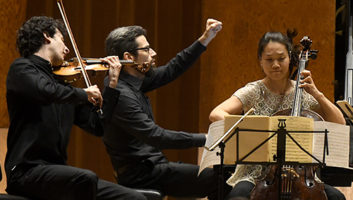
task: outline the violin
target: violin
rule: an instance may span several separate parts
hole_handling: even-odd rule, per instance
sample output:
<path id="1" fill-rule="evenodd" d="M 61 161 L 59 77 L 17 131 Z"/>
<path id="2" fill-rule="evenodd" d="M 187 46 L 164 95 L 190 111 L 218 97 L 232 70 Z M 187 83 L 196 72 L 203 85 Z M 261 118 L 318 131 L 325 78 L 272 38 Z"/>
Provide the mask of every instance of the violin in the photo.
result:
<path id="1" fill-rule="evenodd" d="M 82 73 L 82 70 L 79 62 L 77 58 L 73 58 L 68 61 L 64 61 L 61 66 L 53 66 L 53 70 L 54 76 L 60 82 L 64 84 L 69 84 L 75 87 L 82 88 L 86 87 Z M 90 81 L 94 83 L 102 83 L 110 67 L 103 61 L 99 59 L 93 58 L 82 58 L 83 64 L 84 62 L 86 72 L 89 77 Z M 128 60 L 120 60 L 120 63 L 124 66 L 136 66 L 137 64 L 132 61 Z"/>
<path id="2" fill-rule="evenodd" d="M 315 178 L 315 172 L 317 167 L 312 166 L 292 165 L 286 165 L 280 166 L 275 164 L 271 164 L 269 173 L 261 180 L 257 181 L 255 186 L 252 191 L 250 197 L 251 200 L 260 200 L 264 199 L 279 200 L 328 200 L 324 189 L 324 184 L 316 181 Z M 298 66 L 294 100 L 292 108 L 275 113 L 274 115 L 296 116 L 300 116 L 312 118 L 317 121 L 323 121 L 322 117 L 314 111 L 301 109 L 302 90 L 299 86 L 302 78 L 300 74 L 306 67 L 310 58 L 315 59 L 318 51 L 316 50 L 309 50 L 312 43 L 309 37 L 305 36 L 300 42 L 303 47 L 303 49 L 300 54 L 299 66 Z"/>
<path id="3" fill-rule="evenodd" d="M 92 85 L 86 70 L 86 64 L 84 64 L 84 62 L 80 54 L 71 30 L 66 14 L 62 0 L 57 0 L 57 4 L 61 15 L 65 26 L 67 30 L 68 34 L 76 56 L 78 61 L 79 65 L 75 65 L 79 68 L 84 81 L 85 87 L 89 87 L 92 86 Z M 72 70 L 70 71 L 74 71 L 76 70 Z"/>
<path id="4" fill-rule="evenodd" d="M 94 83 L 102 83 L 109 68 L 106 64 L 99 59 L 83 59 L 81 56 L 72 33 L 65 11 L 62 0 L 57 0 L 57 4 L 64 23 L 67 30 L 68 34 L 76 56 L 76 58 L 64 63 L 63 65 L 58 67 L 54 67 L 53 73 L 57 79 L 61 82 L 65 84 L 69 84 L 76 87 L 85 88 L 92 86 L 91 78 Z M 152 65 L 152 63 L 148 63 L 138 64 L 132 61 L 128 60 L 120 60 L 121 65 L 127 65 L 134 66 L 140 71 L 144 73 L 148 71 Z"/>

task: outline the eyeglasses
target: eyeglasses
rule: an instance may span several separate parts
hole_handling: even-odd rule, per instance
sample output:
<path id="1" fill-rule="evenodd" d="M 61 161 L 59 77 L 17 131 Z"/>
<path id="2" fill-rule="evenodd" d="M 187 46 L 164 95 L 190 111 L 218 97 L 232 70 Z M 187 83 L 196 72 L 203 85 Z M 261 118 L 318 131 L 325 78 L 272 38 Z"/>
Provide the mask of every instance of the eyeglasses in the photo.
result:
<path id="1" fill-rule="evenodd" d="M 136 50 L 142 50 L 146 52 L 149 52 L 152 48 L 148 46 L 149 47 L 144 47 L 133 49 Z"/>

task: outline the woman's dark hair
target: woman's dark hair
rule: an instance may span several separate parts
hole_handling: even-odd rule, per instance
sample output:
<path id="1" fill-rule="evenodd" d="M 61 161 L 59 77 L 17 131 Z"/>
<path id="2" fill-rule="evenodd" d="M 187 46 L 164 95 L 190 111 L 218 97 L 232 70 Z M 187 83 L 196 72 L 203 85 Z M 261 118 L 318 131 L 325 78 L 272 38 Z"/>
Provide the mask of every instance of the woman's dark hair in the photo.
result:
<path id="1" fill-rule="evenodd" d="M 38 51 L 45 42 L 45 39 L 43 33 L 47 33 L 51 37 L 53 37 L 57 29 L 64 35 L 66 35 L 66 30 L 63 24 L 60 20 L 56 20 L 52 18 L 44 16 L 34 16 L 24 23 L 17 32 L 17 38 L 16 45 L 19 52 L 22 57 L 27 57 L 33 54 Z"/>
<path id="2" fill-rule="evenodd" d="M 121 27 L 114 30 L 107 36 L 105 44 L 106 52 L 108 56 L 116 55 L 120 57 L 120 58 L 124 58 L 123 57 L 124 52 L 129 52 L 134 55 L 136 56 L 137 52 L 136 48 L 138 48 L 138 45 L 135 40 L 138 37 L 142 35 L 146 37 L 147 36 L 146 32 L 145 28 L 144 30 L 141 26 L 127 26 L 125 27 Z"/>
<path id="3" fill-rule="evenodd" d="M 287 51 L 290 58 L 289 70 L 289 74 L 291 74 L 295 66 L 298 66 L 299 60 L 299 46 L 293 46 L 292 41 L 293 38 L 298 34 L 296 30 L 290 31 L 292 30 L 287 30 L 287 36 L 282 34 L 281 32 L 268 32 L 263 35 L 259 42 L 258 47 L 258 59 L 261 59 L 264 49 L 269 42 L 277 42 L 282 44 L 285 46 Z"/>

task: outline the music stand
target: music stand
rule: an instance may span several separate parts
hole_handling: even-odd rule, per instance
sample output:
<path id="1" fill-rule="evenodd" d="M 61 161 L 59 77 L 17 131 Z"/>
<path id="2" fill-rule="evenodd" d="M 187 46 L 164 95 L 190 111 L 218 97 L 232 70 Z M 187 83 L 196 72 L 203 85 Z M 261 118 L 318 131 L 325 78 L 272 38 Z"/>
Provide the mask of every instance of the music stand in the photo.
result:
<path id="1" fill-rule="evenodd" d="M 300 165 L 298 164 L 305 165 L 318 165 L 322 167 L 325 166 L 325 153 L 328 154 L 328 145 L 327 134 L 328 132 L 326 128 L 325 131 L 288 131 L 285 129 L 286 125 L 285 123 L 286 119 L 278 119 L 279 123 L 278 124 L 278 131 L 263 131 L 247 129 L 238 129 L 237 140 L 237 153 L 236 164 L 268 164 L 273 162 L 244 162 L 243 160 L 249 156 L 264 144 L 276 135 L 277 135 L 277 153 L 274 157 L 275 162 L 280 169 L 284 165 Z M 310 153 L 303 148 L 290 134 L 291 133 L 324 133 L 325 135 L 324 139 L 323 154 L 323 160 L 322 162 Z M 242 158 L 239 160 L 239 133 L 242 131 L 246 131 L 269 132 L 274 132 L 270 137 L 257 146 Z M 319 163 L 308 163 L 290 162 L 286 162 L 285 158 L 286 150 L 286 135 L 303 151 L 312 158 Z M 278 194 L 280 198 L 281 192 L 281 177 L 278 173 L 279 187 Z"/>
<path id="2" fill-rule="evenodd" d="M 288 131 L 285 129 L 286 125 L 285 123 L 286 119 L 278 119 L 278 131 L 266 130 L 244 129 L 235 128 L 245 117 L 253 111 L 249 110 L 246 114 L 239 119 L 226 133 L 209 148 L 205 148 L 211 151 L 216 147 L 219 146 L 220 150 L 217 154 L 220 158 L 219 181 L 219 191 L 218 198 L 222 200 L 224 196 L 223 192 L 224 156 L 224 151 L 225 145 L 235 134 L 237 138 L 236 141 L 236 161 L 235 166 L 238 164 L 263 164 L 276 163 L 281 169 L 283 165 L 291 165 L 295 164 L 308 165 L 318 165 L 322 167 L 325 166 L 325 155 L 329 153 L 328 146 L 328 141 L 327 136 L 328 132 L 326 128 L 325 131 Z M 302 147 L 289 133 L 324 133 L 325 135 L 324 139 L 323 154 L 323 160 L 322 162 Z M 258 145 L 243 157 L 239 160 L 239 136 L 241 131 L 262 132 L 272 132 L 273 134 Z M 275 162 L 255 162 L 243 161 L 272 138 L 275 136 L 277 134 L 277 153 L 274 157 Z M 290 162 L 286 162 L 285 158 L 286 150 L 286 135 L 304 152 L 312 158 L 319 163 L 308 163 Z M 281 188 L 281 181 L 279 181 L 279 189 Z M 276 177 L 280 180 L 281 176 Z M 278 189 L 280 195 L 281 190 Z"/>
<path id="3" fill-rule="evenodd" d="M 235 123 L 233 125 L 229 130 L 210 147 L 205 147 L 207 150 L 212 151 L 218 146 L 220 148 L 220 152 L 217 152 L 217 155 L 220 156 L 220 165 L 218 173 L 218 179 L 219 183 L 218 184 L 219 190 L 218 199 L 223 199 L 224 193 L 223 195 L 224 171 L 224 155 L 225 143 L 231 138 L 232 138 L 235 133 L 236 133 L 234 128 L 238 126 L 243 120 L 244 118 L 255 111 L 255 110 L 256 109 L 252 108 L 247 112 Z"/>
<path id="4" fill-rule="evenodd" d="M 347 101 L 343 100 L 339 101 L 336 102 L 336 103 L 343 114 L 346 120 L 346 124 L 350 126 L 350 142 L 349 159 L 349 164 L 352 168 L 353 166 L 353 108 Z"/>

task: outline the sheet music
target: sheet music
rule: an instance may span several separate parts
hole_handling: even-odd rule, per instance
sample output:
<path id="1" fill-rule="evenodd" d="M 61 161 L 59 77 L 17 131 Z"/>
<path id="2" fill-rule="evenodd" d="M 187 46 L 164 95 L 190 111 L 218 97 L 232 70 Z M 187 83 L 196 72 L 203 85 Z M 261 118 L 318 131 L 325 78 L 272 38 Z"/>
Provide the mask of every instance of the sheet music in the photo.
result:
<path id="1" fill-rule="evenodd" d="M 202 156 L 199 170 L 198 174 L 200 174 L 202 170 L 208 167 L 215 165 L 220 164 L 220 158 L 221 157 L 217 156 L 217 152 L 220 152 L 220 148 L 216 147 L 213 151 L 208 151 L 208 150 L 204 148 Z M 209 148 L 216 141 L 224 134 L 224 120 L 214 122 L 209 126 L 207 138 L 205 146 Z"/>
<path id="2" fill-rule="evenodd" d="M 286 131 L 313 131 L 313 119 L 309 118 L 302 117 L 280 116 L 271 116 L 271 130 L 278 130 L 278 119 L 286 119 Z M 310 163 L 312 162 L 312 158 L 307 154 L 300 149 L 287 135 L 286 140 L 286 161 L 290 162 L 291 161 L 295 162 Z M 311 133 L 289 133 L 302 147 L 310 153 L 312 152 L 313 134 Z M 270 154 L 271 159 L 277 152 L 277 136 L 270 143 L 271 147 Z"/>
<path id="3" fill-rule="evenodd" d="M 351 105 L 346 101 L 344 100 L 340 100 L 342 101 L 337 101 L 336 103 L 346 116 L 347 117 L 353 122 L 353 109 Z"/>
<path id="4" fill-rule="evenodd" d="M 349 126 L 339 124 L 330 122 L 320 121 L 314 121 L 314 131 L 321 131 L 326 129 L 329 131 L 328 136 L 329 155 L 326 155 L 325 161 L 327 166 L 338 167 L 349 168 Z M 321 160 L 323 156 L 324 134 L 315 134 L 314 138 L 313 147 L 313 155 Z"/>
<path id="5" fill-rule="evenodd" d="M 246 129 L 269 130 L 278 131 L 278 119 L 286 119 L 286 131 L 313 131 L 313 119 L 303 117 L 281 116 L 248 116 L 239 126 L 240 129 Z M 246 132 L 244 131 L 240 133 L 239 140 L 239 158 L 243 158 L 248 153 L 258 145 L 275 133 L 271 132 Z M 275 136 L 254 152 L 247 158 L 243 161 L 256 162 L 276 162 L 273 159 L 273 155 L 277 154 L 277 136 Z M 288 137 L 286 139 L 286 161 L 309 163 L 312 163 L 312 158 L 304 152 Z M 306 150 L 311 153 L 312 149 L 312 134 L 296 133 L 290 133 L 291 136 Z M 236 160 L 236 139 L 234 136 L 227 144 L 225 150 L 225 164 L 234 164 Z M 225 125 L 226 128 L 236 120 L 240 116 L 230 116 L 226 118 Z"/>
<path id="6" fill-rule="evenodd" d="M 238 133 L 239 137 L 239 159 L 243 159 L 246 154 L 247 154 L 257 146 L 269 137 L 270 133 L 266 132 L 241 131 Z M 238 126 L 239 129 L 270 130 L 270 121 L 269 123 L 270 118 L 268 116 L 252 115 L 246 117 Z M 270 161 L 269 154 L 269 143 L 267 142 L 245 159 L 242 161 L 253 162 L 265 162 Z M 237 153 L 237 137 L 233 136 L 227 143 L 225 147 L 225 151 L 224 164 L 235 164 L 237 159 L 236 157 Z M 225 130 L 227 130 L 237 121 L 243 116 L 240 115 L 230 115 L 225 117 Z"/>
<path id="7" fill-rule="evenodd" d="M 278 118 L 286 118 L 287 131 L 323 131 L 328 128 L 329 134 L 328 133 L 329 154 L 325 161 L 328 166 L 348 168 L 349 164 L 349 127 L 347 126 L 334 123 L 321 121 L 313 121 L 312 119 L 301 117 L 275 116 L 270 117 L 260 116 L 248 116 L 239 126 L 239 128 L 249 128 L 253 127 L 260 128 L 264 130 L 274 130 L 278 129 Z M 323 153 L 324 134 L 320 133 L 290 133 L 299 144 L 310 153 L 311 153 L 322 162 Z M 241 116 L 231 116 L 227 118 L 227 125 L 225 120 L 215 122 L 210 125 L 205 146 L 209 147 L 223 135 L 228 126 L 236 121 Z M 316 162 L 298 147 L 287 137 L 286 150 L 286 161 L 306 163 Z M 272 138 L 270 143 L 261 148 L 256 152 L 254 152 L 253 157 L 245 160 L 252 161 L 256 161 L 260 162 L 273 161 L 273 155 L 276 154 L 276 150 L 277 146 L 276 139 Z M 257 145 L 257 140 L 263 140 L 270 136 L 271 133 L 260 133 L 242 132 L 240 139 L 240 149 L 242 149 L 242 155 L 248 152 L 254 147 L 249 147 L 250 144 Z M 215 154 L 221 150 L 217 146 L 214 151 L 209 151 L 204 149 L 201 160 L 199 173 L 206 168 L 215 165 L 220 164 L 220 158 Z M 225 150 L 225 164 L 235 164 L 235 136 L 232 139 L 227 142 Z"/>

